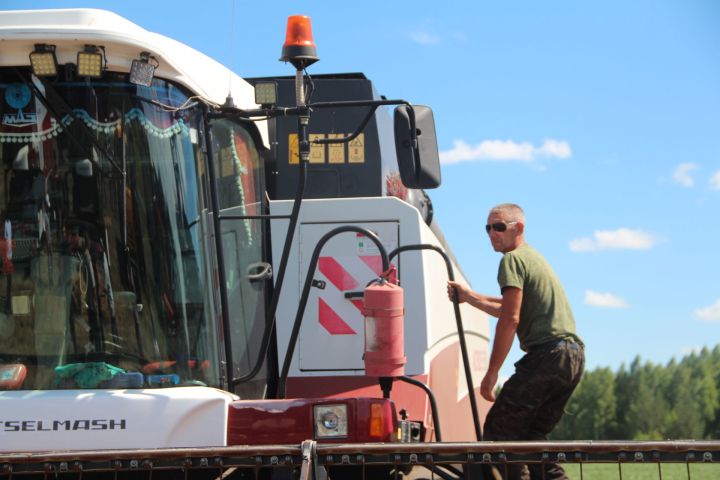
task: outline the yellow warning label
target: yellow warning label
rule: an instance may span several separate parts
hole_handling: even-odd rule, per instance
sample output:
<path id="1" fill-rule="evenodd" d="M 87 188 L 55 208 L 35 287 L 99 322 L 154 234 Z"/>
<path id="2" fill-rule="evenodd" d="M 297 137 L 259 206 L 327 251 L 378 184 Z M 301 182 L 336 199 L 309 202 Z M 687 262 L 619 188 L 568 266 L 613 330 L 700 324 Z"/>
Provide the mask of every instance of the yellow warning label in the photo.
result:
<path id="1" fill-rule="evenodd" d="M 316 144 L 312 143 L 315 139 L 334 138 L 342 138 L 349 134 L 310 134 L 309 138 L 311 146 L 309 162 L 316 164 L 326 163 L 326 155 L 327 157 L 327 163 L 333 164 L 352 163 L 365 163 L 365 147 L 364 134 L 361 133 L 353 140 L 347 144 L 347 153 L 346 150 L 346 143 L 327 144 L 327 149 L 325 144 Z M 288 135 L 288 160 L 289 164 L 299 164 L 299 145 L 298 136 L 295 132 Z"/>
<path id="2" fill-rule="evenodd" d="M 364 134 L 360 133 L 356 138 L 349 142 L 348 147 L 348 163 L 365 163 L 365 149 Z"/>
<path id="3" fill-rule="evenodd" d="M 325 163 L 325 144 L 317 144 L 313 143 L 314 140 L 319 139 L 324 139 L 326 134 L 309 134 L 309 140 L 311 144 L 309 162 L 314 164 L 321 163 Z"/>
<path id="4" fill-rule="evenodd" d="M 298 135 L 295 133 L 290 133 L 288 136 L 288 158 L 289 164 L 299 164 L 299 148 Z"/>
<path id="5" fill-rule="evenodd" d="M 340 164 L 345 163 L 345 143 L 329 143 L 328 146 L 328 163 L 333 164 Z M 329 139 L 337 138 L 341 138 L 345 136 L 344 134 L 328 134 Z"/>

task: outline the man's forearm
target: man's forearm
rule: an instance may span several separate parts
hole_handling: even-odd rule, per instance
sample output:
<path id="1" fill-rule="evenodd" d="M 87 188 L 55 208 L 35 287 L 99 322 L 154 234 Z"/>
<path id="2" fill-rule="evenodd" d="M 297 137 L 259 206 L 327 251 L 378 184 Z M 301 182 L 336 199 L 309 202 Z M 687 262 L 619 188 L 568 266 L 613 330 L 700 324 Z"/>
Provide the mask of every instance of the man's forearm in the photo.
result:
<path id="1" fill-rule="evenodd" d="M 493 345 L 488 367 L 488 371 L 497 373 L 502 366 L 512 346 L 517 326 L 517 323 L 511 319 L 501 317 L 498 321 L 496 328 Z"/>
<path id="2" fill-rule="evenodd" d="M 471 292 L 469 296 L 467 303 L 496 318 L 500 316 L 502 301 L 502 297 L 493 297 L 480 294 L 476 292 Z"/>

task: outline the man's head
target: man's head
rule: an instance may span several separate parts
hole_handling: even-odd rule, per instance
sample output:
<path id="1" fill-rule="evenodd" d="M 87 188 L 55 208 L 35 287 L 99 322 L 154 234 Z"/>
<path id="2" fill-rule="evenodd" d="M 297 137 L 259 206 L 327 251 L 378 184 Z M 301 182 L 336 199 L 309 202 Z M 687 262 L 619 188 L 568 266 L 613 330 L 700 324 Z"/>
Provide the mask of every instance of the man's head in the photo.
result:
<path id="1" fill-rule="evenodd" d="M 495 251 L 505 253 L 515 249 L 524 243 L 524 237 L 525 217 L 522 208 L 515 204 L 509 203 L 505 203 L 496 206 L 491 209 L 489 213 L 486 229 L 493 247 Z"/>

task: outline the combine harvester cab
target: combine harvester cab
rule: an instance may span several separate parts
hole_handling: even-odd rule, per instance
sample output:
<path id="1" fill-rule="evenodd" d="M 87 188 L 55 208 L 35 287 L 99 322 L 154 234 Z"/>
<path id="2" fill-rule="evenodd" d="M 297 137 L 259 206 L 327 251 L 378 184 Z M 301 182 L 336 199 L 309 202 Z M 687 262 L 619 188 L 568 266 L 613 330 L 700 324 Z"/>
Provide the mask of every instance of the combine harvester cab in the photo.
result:
<path id="1" fill-rule="evenodd" d="M 423 188 L 436 188 L 440 180 L 432 111 L 400 100 L 383 100 L 361 74 L 318 77 L 316 97 L 305 98 L 303 70 L 317 60 L 307 17 L 291 17 L 282 59 L 296 66 L 296 77 L 246 81 L 195 50 L 141 28 L 108 11 L 79 9 L 0 12 L 2 120 L 0 134 L 2 236 L 0 247 L 0 476 L 63 470 L 91 472 L 85 461 L 103 452 L 115 452 L 112 462 L 93 464 L 96 471 L 137 467 L 131 457 L 171 458 L 172 469 L 192 467 L 176 449 L 213 449 L 252 444 L 261 457 L 278 445 L 315 441 L 338 444 L 415 442 L 440 438 L 441 424 L 450 439 L 473 440 L 479 432 L 479 412 L 472 391 L 468 354 L 452 304 L 445 297 L 445 279 L 460 270 L 446 253 Z M 410 334 L 409 342 L 395 335 L 393 353 L 373 351 L 364 333 L 364 316 L 377 323 L 387 312 L 363 307 L 364 287 L 374 283 L 383 292 L 399 279 L 406 298 L 393 306 L 394 329 Z M 485 367 L 488 334 L 486 318 L 472 319 L 468 337 L 476 375 Z M 59 455 L 70 455 L 75 463 L 51 463 Z M 316 272 L 308 294 L 301 279 Z M 441 392 L 435 401 L 427 384 Z M 317 246 L 329 234 L 326 250 Z M 424 250 L 399 250 L 417 244 Z M 336 180 L 323 190 L 329 174 Z M 395 105 L 394 120 L 385 110 Z"/>
<path id="2" fill-rule="evenodd" d="M 2 115 L 0 134 L 2 236 L 0 240 L 0 389 L 0 452 L 128 448 L 156 448 L 225 445 L 229 405 L 239 397 L 225 385 L 221 353 L 216 273 L 212 271 L 212 229 L 206 168 L 207 130 L 232 132 L 225 120 L 209 121 L 207 105 L 192 98 L 223 101 L 230 81 L 241 105 L 254 107 L 252 87 L 203 55 L 166 38 L 147 32 L 112 13 L 93 10 L 0 12 Z M 238 130 L 235 135 L 247 142 L 250 155 L 263 145 L 259 129 Z"/>
<path id="3" fill-rule="evenodd" d="M 720 454 L 717 442 L 643 444 L 537 444 L 476 442 L 487 403 L 476 402 L 478 380 L 487 366 L 488 318 L 446 299 L 446 279 L 464 279 L 434 220 L 427 190 L 439 186 L 441 175 L 431 109 L 381 97 L 362 74 L 319 75 L 312 82 L 303 71 L 318 60 L 307 17 L 291 16 L 281 59 L 295 66 L 295 76 L 244 80 L 205 55 L 102 10 L 0 11 L 0 426 L 0 480 L 64 478 L 341 479 L 399 477 L 418 465 L 422 476 L 489 478 L 488 466 L 514 462 L 659 461 L 713 462 Z"/>

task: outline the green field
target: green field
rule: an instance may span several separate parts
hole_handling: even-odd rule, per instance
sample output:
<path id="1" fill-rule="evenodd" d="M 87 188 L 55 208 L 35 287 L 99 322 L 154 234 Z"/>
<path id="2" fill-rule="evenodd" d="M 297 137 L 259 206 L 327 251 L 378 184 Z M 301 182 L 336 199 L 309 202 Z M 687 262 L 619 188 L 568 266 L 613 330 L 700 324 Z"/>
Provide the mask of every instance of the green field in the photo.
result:
<path id="1" fill-rule="evenodd" d="M 588 464 L 582 466 L 582 475 L 580 465 L 570 464 L 563 465 L 571 480 L 609 480 L 613 479 L 636 480 L 720 480 L 720 463 L 704 464 L 678 464 L 666 463 L 664 464 L 620 464 Z"/>
<path id="2" fill-rule="evenodd" d="M 624 463 L 620 465 L 616 463 L 592 463 L 582 464 L 582 473 L 580 464 L 572 463 L 562 463 L 570 480 L 716 480 L 720 480 L 720 463 L 714 463 L 696 463 L 688 465 L 681 463 L 665 463 L 660 465 L 648 463 L 639 464 L 629 463 Z M 415 468 L 408 476 L 400 477 L 409 480 L 440 480 L 441 476 L 435 476 L 423 468 Z M 500 479 L 500 471 L 494 473 L 496 479 Z M 462 468 L 459 464 L 456 468 Z"/>

